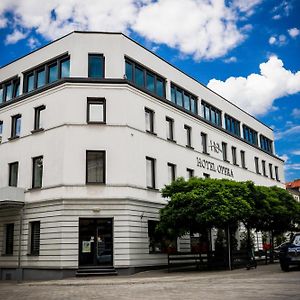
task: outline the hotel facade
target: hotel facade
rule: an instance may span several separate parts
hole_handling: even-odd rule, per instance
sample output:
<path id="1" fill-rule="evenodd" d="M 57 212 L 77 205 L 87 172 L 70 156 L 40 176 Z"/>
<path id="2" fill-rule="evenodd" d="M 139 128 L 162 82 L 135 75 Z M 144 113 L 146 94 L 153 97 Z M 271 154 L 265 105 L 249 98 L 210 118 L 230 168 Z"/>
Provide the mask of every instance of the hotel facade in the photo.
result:
<path id="1" fill-rule="evenodd" d="M 251 180 L 258 185 L 284 187 L 283 161 L 275 155 L 273 130 L 247 113 L 124 35 L 119 33 L 74 32 L 4 66 L 0 70 L 0 279 L 44 279 L 72 276 L 86 268 L 127 272 L 133 272 L 143 268 L 160 266 L 167 264 L 167 257 L 155 243 L 153 233 L 155 225 L 159 218 L 159 210 L 167 203 L 161 196 L 160 189 L 177 177 L 200 177 L 225 178 L 240 181 Z M 178 240 L 177 250 L 188 250 L 190 246 L 189 238 Z"/>

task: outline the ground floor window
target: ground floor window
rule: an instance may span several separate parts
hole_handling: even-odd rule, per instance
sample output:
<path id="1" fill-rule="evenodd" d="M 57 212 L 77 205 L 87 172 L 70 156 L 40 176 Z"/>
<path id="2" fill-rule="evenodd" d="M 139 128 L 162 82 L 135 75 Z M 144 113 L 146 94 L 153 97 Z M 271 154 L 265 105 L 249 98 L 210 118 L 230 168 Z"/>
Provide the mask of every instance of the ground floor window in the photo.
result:
<path id="1" fill-rule="evenodd" d="M 13 255 L 13 251 L 14 233 L 14 224 L 12 223 L 10 224 L 6 224 L 6 228 L 5 245 L 5 255 Z"/>
<path id="2" fill-rule="evenodd" d="M 33 221 L 35 222 L 30 222 L 30 249 L 29 254 L 38 256 L 40 251 L 40 221 Z"/>

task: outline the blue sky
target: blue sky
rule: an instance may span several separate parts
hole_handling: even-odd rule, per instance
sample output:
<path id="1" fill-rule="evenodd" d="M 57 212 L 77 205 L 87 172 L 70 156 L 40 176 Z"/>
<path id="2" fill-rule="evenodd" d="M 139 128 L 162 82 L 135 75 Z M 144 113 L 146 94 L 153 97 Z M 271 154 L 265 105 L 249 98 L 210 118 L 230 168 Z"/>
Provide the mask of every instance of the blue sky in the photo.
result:
<path id="1" fill-rule="evenodd" d="M 49 1 L 31 0 L 0 0 L 0 62 L 1 66 L 71 31 L 76 30 L 122 31 L 181 69 L 257 117 L 261 121 L 274 129 L 275 137 L 276 153 L 286 160 L 286 182 L 300 177 L 300 0 L 155 0 L 84 0 L 53 0 Z"/>

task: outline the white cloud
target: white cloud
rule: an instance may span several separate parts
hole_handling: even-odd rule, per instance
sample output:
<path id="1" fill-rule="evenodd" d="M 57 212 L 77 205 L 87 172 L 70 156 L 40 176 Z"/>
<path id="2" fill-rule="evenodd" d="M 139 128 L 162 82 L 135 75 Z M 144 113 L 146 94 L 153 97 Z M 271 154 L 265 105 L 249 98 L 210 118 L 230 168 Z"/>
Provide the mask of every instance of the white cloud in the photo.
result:
<path id="1" fill-rule="evenodd" d="M 277 20 L 281 19 L 282 18 L 281 15 L 277 14 L 273 16 L 272 19 Z"/>
<path id="2" fill-rule="evenodd" d="M 23 39 L 26 38 L 27 34 L 27 33 L 22 32 L 16 29 L 16 30 L 12 31 L 14 32 L 6 36 L 5 43 L 6 45 L 10 44 L 14 44 L 18 42 L 18 41 Z"/>
<path id="3" fill-rule="evenodd" d="M 292 112 L 292 116 L 295 118 L 300 118 L 300 109 L 296 108 L 294 108 Z"/>
<path id="4" fill-rule="evenodd" d="M 291 128 L 287 129 L 283 131 L 275 132 L 274 133 L 275 140 L 279 140 L 283 138 L 283 137 L 286 138 L 290 136 L 292 136 L 296 134 L 298 136 L 300 133 L 300 124 L 299 126 L 295 126 Z"/>
<path id="5" fill-rule="evenodd" d="M 40 44 L 39 40 L 33 37 L 30 37 L 27 42 L 27 45 L 32 49 L 34 49 L 40 46 Z"/>
<path id="6" fill-rule="evenodd" d="M 230 56 L 232 57 L 226 58 L 223 60 L 225 63 L 233 63 L 237 62 L 237 58 L 234 56 Z"/>
<path id="7" fill-rule="evenodd" d="M 300 163 L 294 163 L 292 164 L 287 164 L 285 165 L 285 169 L 290 170 L 300 170 Z"/>
<path id="8" fill-rule="evenodd" d="M 300 34 L 300 30 L 296 28 L 290 28 L 292 29 L 288 29 L 288 31 L 289 35 L 293 38 L 295 38 Z"/>
<path id="9" fill-rule="evenodd" d="M 280 155 L 279 158 L 280 158 L 286 162 L 290 159 L 289 158 L 287 154 L 282 154 L 284 155 Z"/>
<path id="10" fill-rule="evenodd" d="M 299 155 L 300 157 L 300 150 L 297 150 L 290 152 L 294 155 Z"/>
<path id="11" fill-rule="evenodd" d="M 272 36 L 269 38 L 269 44 L 273 45 L 274 44 L 275 44 L 277 40 L 276 41 L 276 37 Z"/>
<path id="12" fill-rule="evenodd" d="M 268 112 L 272 107 L 274 100 L 300 92 L 300 71 L 293 73 L 289 70 L 285 69 L 282 61 L 275 56 L 271 56 L 267 62 L 259 64 L 260 74 L 253 73 L 245 77 L 230 77 L 224 81 L 213 79 L 209 81 L 208 86 L 210 88 L 244 109 L 250 113 L 257 115 L 262 115 Z"/>
<path id="13" fill-rule="evenodd" d="M 276 13 L 275 14 L 272 18 L 275 20 L 281 19 L 283 17 L 288 17 L 293 8 L 292 1 L 285 0 L 280 3 L 280 4 L 276 6 L 272 9 L 272 13 Z"/>
<path id="14" fill-rule="evenodd" d="M 49 40 L 54 39 L 75 30 L 121 31 L 127 33 L 134 31 L 147 39 L 157 44 L 163 44 L 179 49 L 181 55 L 191 55 L 196 59 L 212 59 L 226 55 L 232 49 L 242 42 L 246 37 L 247 32 L 253 28 L 248 24 L 239 28 L 237 24 L 240 20 L 252 14 L 254 8 L 263 0 L 208 0 L 204 1 L 196 0 L 175 1 L 171 0 L 103 0 L 99 1 L 89 0 L 53 0 L 49 1 L 33 0 L 22 1 L 18 0 L 0 0 L 0 26 L 7 23 L 7 13 L 10 13 L 9 25 L 15 28 L 23 28 L 25 32 L 32 30 Z"/>

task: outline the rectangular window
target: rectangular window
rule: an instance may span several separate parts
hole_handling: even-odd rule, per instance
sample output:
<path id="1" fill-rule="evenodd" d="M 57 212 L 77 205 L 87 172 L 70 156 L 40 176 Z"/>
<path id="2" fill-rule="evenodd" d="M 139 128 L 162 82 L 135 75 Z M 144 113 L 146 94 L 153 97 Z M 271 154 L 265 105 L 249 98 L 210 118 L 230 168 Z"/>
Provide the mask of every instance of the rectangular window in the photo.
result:
<path id="1" fill-rule="evenodd" d="M 169 163 L 167 164 L 168 168 L 168 183 L 171 184 L 176 178 L 176 165 L 171 163 Z"/>
<path id="2" fill-rule="evenodd" d="M 274 179 L 273 174 L 273 166 L 270 162 L 269 164 L 269 168 L 270 178 L 273 179 Z"/>
<path id="3" fill-rule="evenodd" d="M 154 111 L 147 108 L 145 108 L 145 123 L 146 131 L 150 133 L 154 133 Z"/>
<path id="4" fill-rule="evenodd" d="M 21 116 L 19 113 L 18 115 L 12 116 L 11 134 L 11 138 L 16 138 L 20 136 L 21 124 Z"/>
<path id="5" fill-rule="evenodd" d="M 241 156 L 241 164 L 242 168 L 246 169 L 245 155 L 245 151 L 241 150 L 240 152 Z"/>
<path id="6" fill-rule="evenodd" d="M 225 129 L 235 135 L 240 136 L 240 121 L 239 121 L 232 117 L 226 114 L 225 115 Z"/>
<path id="7" fill-rule="evenodd" d="M 168 117 L 166 117 L 166 122 L 167 138 L 169 140 L 174 141 L 174 120 Z"/>
<path id="8" fill-rule="evenodd" d="M 208 154 L 207 141 L 207 134 L 203 132 L 201 132 L 201 137 L 202 151 L 204 154 Z"/>
<path id="9" fill-rule="evenodd" d="M 13 85 L 14 84 L 10 83 L 5 86 L 6 92 L 6 101 L 8 101 L 12 99 L 13 97 Z"/>
<path id="10" fill-rule="evenodd" d="M 192 169 L 187 168 L 186 170 L 187 172 L 187 179 L 189 179 L 193 177 L 194 177 L 194 170 Z"/>
<path id="11" fill-rule="evenodd" d="M 181 107 L 196 114 L 197 114 L 197 97 L 193 95 L 189 92 L 179 87 L 173 83 L 171 83 L 171 101 Z"/>
<path id="12" fill-rule="evenodd" d="M 227 147 L 227 143 L 223 142 L 222 141 L 222 146 L 223 160 L 227 162 L 228 162 Z"/>
<path id="13" fill-rule="evenodd" d="M 210 178 L 210 174 L 206 173 L 203 173 L 203 177 L 206 178 Z"/>
<path id="14" fill-rule="evenodd" d="M 162 248 L 163 248 L 162 244 L 162 240 L 158 234 L 157 235 L 156 226 L 157 226 L 159 222 L 157 221 L 152 220 L 148 220 L 148 229 L 149 247 L 149 253 L 162 253 Z"/>
<path id="15" fill-rule="evenodd" d="M 46 76 L 45 69 L 40 69 L 42 70 L 38 70 L 37 73 L 37 88 L 39 88 L 45 85 L 46 83 Z"/>
<path id="16" fill-rule="evenodd" d="M 257 134 L 257 132 L 249 127 L 245 125 L 243 125 L 243 136 L 245 140 L 254 145 L 258 145 Z"/>
<path id="17" fill-rule="evenodd" d="M 51 83 L 57 80 L 58 80 L 58 68 L 57 63 L 55 63 L 51 65 L 48 68 L 48 82 Z"/>
<path id="18" fill-rule="evenodd" d="M 18 181 L 18 164 L 19 166 L 18 162 L 13 162 L 15 163 L 10 163 L 9 166 L 9 186 L 17 187 Z"/>
<path id="19" fill-rule="evenodd" d="M 104 56 L 100 54 L 89 54 L 88 57 L 88 77 L 91 78 L 96 78 L 100 79 L 104 78 Z"/>
<path id="20" fill-rule="evenodd" d="M 3 127 L 3 121 L 0 121 L 0 144 L 2 141 Z"/>
<path id="21" fill-rule="evenodd" d="M 29 73 L 26 77 L 26 92 L 30 92 L 30 91 L 34 90 L 34 75 L 32 72 L 30 75 Z"/>
<path id="22" fill-rule="evenodd" d="M 260 148 L 269 153 L 273 153 L 273 148 L 272 141 L 266 137 L 262 135 L 260 135 Z"/>
<path id="23" fill-rule="evenodd" d="M 186 125 L 184 125 L 184 129 L 186 130 L 186 146 L 191 148 L 192 146 L 191 138 L 191 134 L 192 128 L 190 126 Z"/>
<path id="24" fill-rule="evenodd" d="M 32 188 L 40 188 L 42 187 L 43 169 L 43 156 L 38 156 L 40 157 L 35 157 L 32 159 L 33 165 L 33 169 L 32 184 Z"/>
<path id="25" fill-rule="evenodd" d="M 259 161 L 258 157 L 256 157 L 254 158 L 255 164 L 255 170 L 257 174 L 261 174 L 259 168 Z"/>
<path id="26" fill-rule="evenodd" d="M 68 59 L 65 59 L 61 61 L 60 62 L 60 78 L 63 78 L 70 77 L 70 58 L 66 58 Z"/>
<path id="27" fill-rule="evenodd" d="M 43 128 L 43 122 L 42 113 L 44 109 L 45 111 L 45 105 L 41 105 L 41 106 L 35 108 L 34 111 L 34 131 L 42 130 Z"/>
<path id="28" fill-rule="evenodd" d="M 278 181 L 280 181 L 279 177 L 278 168 L 279 167 L 275 166 L 275 179 Z"/>
<path id="29" fill-rule="evenodd" d="M 105 156 L 105 151 L 86 151 L 86 183 L 105 183 Z"/>
<path id="30" fill-rule="evenodd" d="M 266 171 L 266 161 L 262 160 L 262 172 L 264 176 L 267 176 Z"/>
<path id="31" fill-rule="evenodd" d="M 5 255 L 13 255 L 13 251 L 14 237 L 14 224 L 12 223 L 5 225 Z"/>
<path id="32" fill-rule="evenodd" d="M 32 255 L 38 256 L 40 252 L 40 221 L 29 222 L 30 232 L 30 250 L 29 254 Z"/>
<path id="33" fill-rule="evenodd" d="M 206 119 L 208 121 L 218 126 L 222 126 L 221 117 L 221 111 L 215 107 L 208 103 L 202 100 L 201 103 L 202 109 L 202 117 Z"/>
<path id="34" fill-rule="evenodd" d="M 131 81 L 132 82 L 139 87 L 143 88 L 158 96 L 163 97 L 165 97 L 165 80 L 160 76 L 154 72 L 139 64 L 127 58 L 125 58 L 125 73 L 127 80 Z"/>
<path id="35" fill-rule="evenodd" d="M 105 98 L 88 98 L 87 101 L 87 123 L 105 123 L 106 121 L 106 103 Z"/>
<path id="36" fill-rule="evenodd" d="M 146 157 L 146 182 L 147 188 L 153 188 L 154 190 L 156 182 L 155 181 L 155 160 L 154 158 Z"/>
<path id="37" fill-rule="evenodd" d="M 238 166 L 237 159 L 237 154 L 236 147 L 232 147 L 232 163 L 237 166 Z"/>
<path id="38" fill-rule="evenodd" d="M 18 96 L 19 96 L 20 78 L 18 77 L 14 77 L 13 79 L 9 79 L 9 80 L 5 82 L 0 84 L 0 104 L 4 102 L 9 101 Z"/>
<path id="39" fill-rule="evenodd" d="M 0 104 L 4 102 L 4 98 L 3 91 L 4 91 L 1 85 L 0 86 Z"/>

